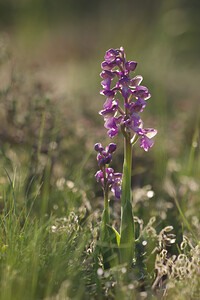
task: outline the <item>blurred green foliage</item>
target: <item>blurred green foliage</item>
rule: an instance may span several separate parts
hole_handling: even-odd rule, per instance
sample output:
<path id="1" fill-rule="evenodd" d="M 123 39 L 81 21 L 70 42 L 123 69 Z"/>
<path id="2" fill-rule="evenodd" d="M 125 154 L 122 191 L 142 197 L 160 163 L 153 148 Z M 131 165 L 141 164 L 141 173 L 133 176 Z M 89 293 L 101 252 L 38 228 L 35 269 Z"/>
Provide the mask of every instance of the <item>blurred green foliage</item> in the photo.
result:
<path id="1" fill-rule="evenodd" d="M 158 129 L 154 147 L 147 153 L 140 149 L 138 144 L 134 147 L 132 184 L 134 199 L 134 212 L 146 225 L 152 216 L 156 216 L 155 228 L 158 234 L 165 226 L 172 225 L 177 238 L 177 243 L 167 249 L 170 255 L 178 253 L 183 234 L 187 233 L 194 244 L 191 233 L 183 221 L 173 200 L 177 198 L 185 216 L 199 239 L 200 170 L 199 135 L 200 121 L 199 100 L 200 34 L 199 1 L 161 1 L 157 0 L 127 1 L 80 1 L 9 0 L 0 2 L 0 182 L 1 240 L 0 283 L 2 299 L 13 299 L 14 292 L 20 300 L 25 286 L 31 289 L 26 291 L 27 299 L 35 299 L 54 296 L 60 289 L 60 295 L 81 299 L 88 298 L 88 294 L 95 299 L 104 297 L 106 290 L 111 298 L 116 294 L 123 299 L 135 293 L 135 289 L 129 288 L 119 280 L 115 290 L 106 288 L 107 279 L 97 276 L 97 270 L 101 266 L 98 255 L 98 248 L 90 250 L 98 236 L 98 226 L 103 206 L 102 192 L 93 177 L 97 167 L 93 144 L 100 141 L 105 145 L 111 141 L 107 138 L 102 118 L 98 114 L 105 99 L 99 95 L 100 85 L 100 64 L 107 49 L 124 46 L 128 58 L 138 61 L 136 72 L 144 77 L 144 85 L 148 87 L 152 96 L 143 115 L 145 126 Z M 83 226 L 82 236 L 76 228 L 71 228 L 76 237 L 70 232 L 54 236 L 49 228 L 60 222 L 70 228 L 69 223 L 78 224 L 73 220 L 67 221 L 73 210 L 79 217 L 78 225 Z M 122 172 L 123 150 L 122 136 L 114 140 L 119 147 L 113 161 L 113 166 L 117 172 Z M 111 218 L 115 227 L 119 230 L 120 204 L 111 196 Z M 144 283 L 140 281 L 137 291 L 146 288 L 150 297 L 152 293 L 149 288 L 153 278 Z M 135 281 L 136 273 L 130 275 L 129 284 Z M 147 252 L 155 246 L 153 238 L 148 247 Z M 34 268 L 32 276 L 25 277 L 30 268 Z M 154 259 L 146 263 L 154 270 Z M 78 288 L 77 284 L 84 277 L 83 285 Z M 117 280 L 114 273 L 112 279 L 115 285 Z M 16 292 L 16 281 L 20 287 Z M 137 244 L 138 250 L 144 246 Z M 143 259 L 138 253 L 139 261 Z M 142 239 L 149 237 L 147 233 Z"/>

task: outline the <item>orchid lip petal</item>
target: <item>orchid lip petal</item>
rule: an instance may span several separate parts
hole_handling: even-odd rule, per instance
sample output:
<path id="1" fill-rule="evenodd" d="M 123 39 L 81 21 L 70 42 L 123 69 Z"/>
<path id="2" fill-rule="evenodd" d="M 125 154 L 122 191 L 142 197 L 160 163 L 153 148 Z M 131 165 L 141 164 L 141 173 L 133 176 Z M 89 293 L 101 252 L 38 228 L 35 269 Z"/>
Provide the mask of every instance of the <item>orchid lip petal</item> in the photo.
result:
<path id="1" fill-rule="evenodd" d="M 150 148 L 153 146 L 154 142 L 154 141 L 150 139 L 146 136 L 142 136 L 142 138 L 140 140 L 140 147 L 141 147 L 147 152 L 149 149 Z"/>

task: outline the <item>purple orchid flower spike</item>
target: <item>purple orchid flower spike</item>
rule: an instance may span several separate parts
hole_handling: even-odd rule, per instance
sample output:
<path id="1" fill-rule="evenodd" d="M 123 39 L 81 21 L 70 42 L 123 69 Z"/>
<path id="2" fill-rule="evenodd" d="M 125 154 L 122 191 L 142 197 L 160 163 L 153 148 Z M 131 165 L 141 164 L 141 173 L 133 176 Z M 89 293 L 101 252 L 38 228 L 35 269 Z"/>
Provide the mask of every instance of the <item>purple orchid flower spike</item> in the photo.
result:
<path id="1" fill-rule="evenodd" d="M 105 61 L 101 65 L 103 70 L 100 75 L 103 79 L 102 84 L 103 89 L 100 93 L 108 98 L 104 104 L 104 109 L 99 112 L 104 118 L 104 127 L 108 130 L 107 134 L 111 139 L 118 134 L 120 128 L 124 128 L 128 132 L 132 132 L 133 136 L 137 135 L 140 140 L 140 146 L 147 152 L 153 145 L 153 141 L 148 136 L 150 132 L 141 134 L 141 127 L 143 127 L 143 122 L 138 114 L 142 112 L 147 105 L 147 101 L 151 96 L 151 95 L 146 87 L 140 85 L 144 77 L 138 75 L 132 78 L 130 76 L 131 72 L 134 72 L 137 66 L 137 62 L 128 60 L 126 58 L 123 47 L 119 49 L 109 49 L 105 55 Z M 121 106 L 118 99 L 115 99 L 117 93 L 121 94 L 123 98 L 123 105 Z M 119 79 L 112 87 L 112 80 L 117 77 Z M 154 129 L 154 135 L 158 132 Z"/>
<path id="2" fill-rule="evenodd" d="M 102 71 L 100 75 L 103 80 L 101 83 L 103 89 L 99 93 L 106 96 L 106 100 L 101 111 L 98 113 L 104 117 L 104 127 L 108 130 L 107 133 L 110 138 L 114 138 L 118 133 L 121 128 L 124 138 L 124 155 L 123 174 L 114 172 L 110 165 L 113 153 L 116 151 L 116 144 L 111 143 L 104 149 L 101 143 L 95 144 L 94 148 L 97 153 L 97 160 L 99 168 L 95 175 L 96 180 L 100 183 L 104 193 L 104 209 L 102 218 L 101 233 L 101 239 L 103 246 L 101 250 L 104 267 L 106 268 L 110 267 L 114 252 L 109 248 L 111 242 L 110 229 L 113 229 L 110 225 L 109 200 L 109 191 L 112 191 L 117 199 L 121 199 L 121 222 L 120 233 L 117 233 L 116 239 L 117 249 L 119 245 L 119 251 L 117 258 L 121 264 L 126 263 L 130 268 L 133 261 L 135 250 L 135 236 L 134 219 L 132 205 L 132 190 L 131 186 L 132 164 L 132 150 L 135 143 L 140 139 L 140 147 L 147 151 L 154 145 L 152 138 L 157 134 L 157 130 L 150 128 L 144 128 L 140 115 L 147 105 L 147 100 L 152 96 L 146 87 L 140 85 L 143 79 L 140 75 L 132 76 L 137 66 L 137 62 L 128 60 L 127 61 L 123 46 L 118 49 L 109 49 L 105 55 L 105 60 L 101 65 Z M 104 247 L 107 243 L 108 248 Z M 116 234 L 115 228 L 113 233 Z"/>

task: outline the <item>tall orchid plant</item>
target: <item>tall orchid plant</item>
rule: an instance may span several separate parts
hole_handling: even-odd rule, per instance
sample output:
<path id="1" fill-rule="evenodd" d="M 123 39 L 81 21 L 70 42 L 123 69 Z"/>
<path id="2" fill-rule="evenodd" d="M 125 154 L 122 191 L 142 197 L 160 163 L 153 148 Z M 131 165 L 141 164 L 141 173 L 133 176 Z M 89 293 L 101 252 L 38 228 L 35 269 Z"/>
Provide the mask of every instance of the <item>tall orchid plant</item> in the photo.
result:
<path id="1" fill-rule="evenodd" d="M 101 184 L 104 194 L 104 210 L 102 218 L 101 237 L 102 252 L 104 267 L 107 268 L 111 267 L 118 262 L 131 265 L 134 258 L 135 242 L 135 234 L 132 205 L 131 186 L 132 150 L 134 144 L 139 140 L 142 148 L 147 151 L 155 144 L 151 138 L 156 135 L 157 131 L 155 129 L 143 127 L 143 122 L 139 115 L 146 106 L 146 102 L 151 96 L 146 87 L 140 85 L 143 79 L 140 75 L 131 78 L 130 73 L 134 71 L 138 62 L 126 60 L 126 58 L 123 47 L 119 49 L 111 49 L 106 52 L 105 59 L 101 64 L 102 70 L 100 75 L 103 80 L 101 84 L 103 88 L 100 93 L 107 97 L 102 109 L 99 113 L 104 117 L 104 127 L 108 130 L 107 134 L 111 138 L 117 135 L 120 128 L 124 138 L 124 155 L 123 174 L 119 173 L 114 173 L 113 169 L 109 167 L 113 153 L 116 149 L 116 144 L 112 143 L 104 149 L 101 143 L 95 144 L 94 149 L 98 152 L 97 159 L 100 170 L 95 175 L 97 181 Z M 121 200 L 121 222 L 120 235 L 115 229 L 110 226 L 109 201 L 109 191 L 115 192 L 115 197 Z M 117 83 L 112 87 L 111 85 L 113 78 L 117 78 Z M 122 95 L 123 103 L 117 98 L 118 93 Z M 119 255 L 117 255 L 116 247 L 119 251 Z"/>

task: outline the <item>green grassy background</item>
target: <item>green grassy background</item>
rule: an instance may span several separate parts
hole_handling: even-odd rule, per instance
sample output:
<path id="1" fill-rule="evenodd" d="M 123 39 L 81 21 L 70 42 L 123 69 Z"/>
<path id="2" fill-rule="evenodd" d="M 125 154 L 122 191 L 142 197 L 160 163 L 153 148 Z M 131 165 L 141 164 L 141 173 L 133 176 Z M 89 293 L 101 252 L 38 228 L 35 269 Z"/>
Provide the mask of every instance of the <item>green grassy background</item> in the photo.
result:
<path id="1" fill-rule="evenodd" d="M 103 126 L 103 119 L 98 114 L 105 100 L 99 93 L 100 88 L 100 64 L 107 49 L 124 46 L 127 58 L 139 62 L 135 73 L 144 76 L 143 84 L 148 87 L 152 96 L 142 117 L 146 127 L 155 127 L 158 131 L 154 146 L 147 154 L 136 144 L 134 148 L 132 186 L 133 190 L 134 212 L 146 225 L 151 216 L 156 216 L 155 227 L 158 233 L 164 226 L 173 225 L 179 246 L 184 232 L 195 242 L 176 207 L 175 198 L 179 201 L 182 210 L 195 234 L 199 238 L 200 195 L 199 188 L 200 173 L 199 130 L 200 115 L 199 104 L 199 82 L 200 78 L 199 5 L 198 1 L 89 1 L 10 1 L 0 3 L 0 209 L 1 213 L 0 246 L 0 299 L 98 299 L 103 299 L 106 289 L 106 280 L 96 275 L 99 267 L 98 254 L 93 249 L 98 233 L 98 226 L 103 206 L 102 191 L 93 178 L 97 168 L 93 144 L 100 141 L 105 145 L 110 142 Z M 123 146 L 122 135 L 113 140 L 118 146 L 118 150 L 113 160 L 113 166 L 117 172 L 121 172 L 123 160 Z M 118 284 L 117 288 L 112 290 L 108 285 L 109 297 L 130 297 L 132 292 L 125 284 Z M 114 226 L 119 227 L 120 203 L 111 197 L 111 213 Z M 175 244 L 170 250 L 171 254 L 178 254 L 178 248 Z M 117 279 L 114 274 L 111 281 Z M 127 290 L 131 293 L 127 296 Z"/>

